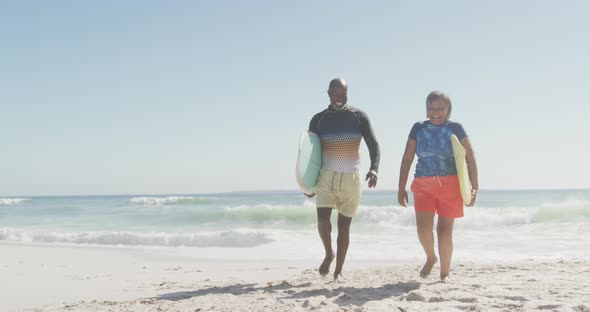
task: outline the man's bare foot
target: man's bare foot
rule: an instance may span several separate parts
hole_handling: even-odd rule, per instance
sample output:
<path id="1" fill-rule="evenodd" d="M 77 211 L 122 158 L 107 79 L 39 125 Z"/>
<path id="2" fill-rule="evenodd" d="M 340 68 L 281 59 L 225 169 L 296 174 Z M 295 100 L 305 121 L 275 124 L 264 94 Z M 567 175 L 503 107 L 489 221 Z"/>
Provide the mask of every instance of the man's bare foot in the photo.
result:
<path id="1" fill-rule="evenodd" d="M 341 283 L 343 282 L 343 278 L 341 273 L 335 273 L 334 276 L 334 282 L 337 283 Z"/>
<path id="2" fill-rule="evenodd" d="M 434 265 L 437 261 L 438 260 L 435 256 L 434 258 L 431 258 L 427 259 L 427 260 L 420 272 L 420 277 L 425 278 L 430 275 L 432 269 Z"/>
<path id="3" fill-rule="evenodd" d="M 448 273 L 444 274 L 442 272 L 440 276 L 441 282 L 442 283 L 450 283 L 451 281 L 450 277 L 449 279 L 449 275 Z"/>
<path id="4" fill-rule="evenodd" d="M 332 251 L 331 256 L 332 257 L 326 256 L 319 268 L 319 272 L 321 276 L 324 276 L 328 274 L 331 263 L 335 257 L 335 253 L 333 252 Z"/>

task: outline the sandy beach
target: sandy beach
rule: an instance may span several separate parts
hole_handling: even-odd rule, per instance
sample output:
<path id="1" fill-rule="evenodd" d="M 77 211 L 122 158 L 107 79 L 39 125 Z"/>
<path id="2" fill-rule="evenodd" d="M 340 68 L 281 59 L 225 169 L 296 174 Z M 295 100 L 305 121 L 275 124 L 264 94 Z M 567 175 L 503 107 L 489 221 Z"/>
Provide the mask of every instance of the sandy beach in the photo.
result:
<path id="1" fill-rule="evenodd" d="M 588 90 L 590 59 L 589 1 L 258 1 L 3 1 L 0 5 L 0 241 L 0 312 L 170 312 L 385 311 L 392 312 L 537 311 L 590 312 L 590 132 Z M 419 276 L 427 257 L 433 262 L 433 251 L 439 259 L 428 277 Z M 326 277 L 324 257 L 337 254 Z"/>
<path id="2" fill-rule="evenodd" d="M 418 278 L 419 263 L 347 262 L 343 283 L 335 283 L 328 277 L 319 277 L 315 263 L 292 261 L 235 261 L 197 260 L 181 256 L 137 248 L 107 248 L 0 243 L 0 277 L 1 311 L 536 311 L 590 311 L 590 262 L 586 260 L 562 259 L 495 263 L 455 262 L 452 271 L 452 282 L 443 284 L 437 281 L 437 265 L 431 276 L 425 279 Z"/>

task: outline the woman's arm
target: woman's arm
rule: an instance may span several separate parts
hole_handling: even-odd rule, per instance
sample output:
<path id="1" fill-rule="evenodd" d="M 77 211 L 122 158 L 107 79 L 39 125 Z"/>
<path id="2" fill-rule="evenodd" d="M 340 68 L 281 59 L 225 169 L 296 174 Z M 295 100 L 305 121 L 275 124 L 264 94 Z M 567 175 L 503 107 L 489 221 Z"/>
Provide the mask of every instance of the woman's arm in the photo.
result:
<path id="1" fill-rule="evenodd" d="M 405 151 L 403 156 L 400 168 L 398 188 L 398 201 L 400 205 L 406 207 L 408 200 L 408 195 L 406 189 L 406 185 L 409 174 L 410 169 L 416 152 L 416 142 L 414 139 L 408 138 L 406 145 Z"/>
<path id="2" fill-rule="evenodd" d="M 467 136 L 461 140 L 461 145 L 465 148 L 466 152 L 466 159 L 469 176 L 472 187 L 472 191 L 471 196 L 472 194 L 471 202 L 466 206 L 470 207 L 474 205 L 477 197 L 477 192 L 479 188 L 478 177 L 478 170 L 472 146 Z"/>

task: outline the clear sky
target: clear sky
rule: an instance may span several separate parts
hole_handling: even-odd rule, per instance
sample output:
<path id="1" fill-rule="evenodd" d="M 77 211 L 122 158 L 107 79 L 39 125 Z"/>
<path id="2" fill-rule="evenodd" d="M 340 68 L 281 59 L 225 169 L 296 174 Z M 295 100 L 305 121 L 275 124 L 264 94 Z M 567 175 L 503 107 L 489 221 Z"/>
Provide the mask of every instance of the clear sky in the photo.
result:
<path id="1" fill-rule="evenodd" d="M 589 98 L 590 74 L 590 1 L 222 1 L 13 1 L 0 4 L 0 196 L 102 194 L 189 193 L 297 189 L 294 172 L 298 138 L 314 114 L 328 106 L 327 87 L 331 78 L 342 77 L 349 82 L 349 103 L 364 110 L 370 117 L 382 150 L 378 190 L 396 189 L 400 162 L 409 130 L 414 122 L 425 119 L 425 97 L 433 89 L 449 93 L 453 101 L 453 120 L 462 123 L 473 142 L 480 171 L 481 189 L 590 188 Z M 368 152 L 362 143 L 363 172 L 368 168 Z"/>

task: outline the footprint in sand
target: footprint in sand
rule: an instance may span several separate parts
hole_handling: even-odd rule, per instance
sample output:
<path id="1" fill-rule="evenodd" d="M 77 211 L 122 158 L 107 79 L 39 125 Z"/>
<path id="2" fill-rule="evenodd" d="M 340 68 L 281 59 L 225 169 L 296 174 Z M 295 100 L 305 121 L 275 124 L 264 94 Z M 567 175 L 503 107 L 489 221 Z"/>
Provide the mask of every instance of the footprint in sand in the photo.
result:
<path id="1" fill-rule="evenodd" d="M 583 305 L 579 305 L 573 308 L 573 310 L 577 312 L 590 312 L 590 307 Z"/>
<path id="2" fill-rule="evenodd" d="M 475 305 L 471 305 L 467 306 L 456 306 L 457 309 L 465 311 L 481 311 L 483 310 L 479 307 Z"/>
<path id="3" fill-rule="evenodd" d="M 523 305 L 521 304 L 492 304 L 491 307 L 494 308 L 500 309 L 504 308 L 508 308 L 510 310 L 514 309 L 518 309 L 522 308 Z"/>
<path id="4" fill-rule="evenodd" d="M 551 310 L 556 309 L 562 306 L 558 304 L 551 304 L 549 305 L 543 305 L 537 306 L 538 309 L 543 310 Z"/>
<path id="5" fill-rule="evenodd" d="M 465 303 L 472 303 L 477 301 L 477 298 L 452 298 L 452 300 L 453 300 Z"/>
<path id="6" fill-rule="evenodd" d="M 530 301 L 526 298 L 521 296 L 502 296 L 504 297 L 499 297 L 501 298 L 514 301 Z"/>
<path id="7" fill-rule="evenodd" d="M 406 300 L 409 301 L 426 301 L 425 297 L 419 292 L 415 291 L 412 291 L 407 295 Z"/>
<path id="8" fill-rule="evenodd" d="M 506 307 L 510 309 L 520 309 L 524 306 L 521 304 L 505 304 L 504 307 Z"/>

